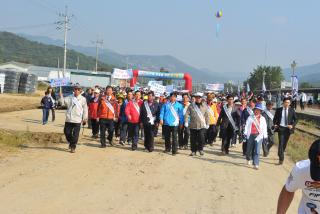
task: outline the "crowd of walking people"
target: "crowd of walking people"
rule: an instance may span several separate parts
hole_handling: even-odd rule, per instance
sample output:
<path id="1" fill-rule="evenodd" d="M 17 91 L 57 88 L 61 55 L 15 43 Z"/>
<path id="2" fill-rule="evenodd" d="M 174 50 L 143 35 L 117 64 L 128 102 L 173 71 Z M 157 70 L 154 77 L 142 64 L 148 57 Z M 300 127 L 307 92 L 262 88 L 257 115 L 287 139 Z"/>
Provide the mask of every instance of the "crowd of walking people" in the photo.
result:
<path id="1" fill-rule="evenodd" d="M 228 156 L 230 147 L 242 144 L 242 151 L 248 165 L 259 170 L 260 149 L 266 158 L 275 141 L 275 133 L 278 133 L 279 142 L 278 147 L 279 165 L 283 164 L 286 147 L 290 136 L 294 131 L 297 120 L 294 108 L 290 107 L 291 97 L 284 97 L 281 106 L 274 111 L 274 103 L 266 96 L 261 95 L 239 96 L 232 94 L 219 94 L 209 91 L 202 93 L 198 92 L 193 94 L 183 91 L 160 95 L 146 89 L 133 90 L 129 88 L 120 89 L 109 86 L 102 88 L 97 86 L 84 92 L 81 86 L 75 85 L 73 89 L 73 95 L 65 97 L 60 93 L 59 98 L 53 97 L 51 87 L 47 90 L 46 95 L 41 102 L 43 106 L 43 124 L 47 123 L 49 112 L 53 105 L 59 101 L 61 105 L 67 106 L 64 133 L 69 144 L 70 153 L 74 153 L 78 142 L 80 129 L 88 124 L 92 132 L 92 138 L 100 140 L 101 148 L 106 148 L 107 144 L 113 147 L 116 142 L 122 146 L 131 145 L 131 151 L 137 150 L 141 138 L 144 142 L 144 149 L 149 152 L 153 152 L 155 145 L 155 137 L 163 137 L 165 144 L 164 152 L 177 155 L 180 150 L 190 149 L 190 156 L 203 155 L 205 145 L 212 146 L 221 137 L 221 153 Z"/>

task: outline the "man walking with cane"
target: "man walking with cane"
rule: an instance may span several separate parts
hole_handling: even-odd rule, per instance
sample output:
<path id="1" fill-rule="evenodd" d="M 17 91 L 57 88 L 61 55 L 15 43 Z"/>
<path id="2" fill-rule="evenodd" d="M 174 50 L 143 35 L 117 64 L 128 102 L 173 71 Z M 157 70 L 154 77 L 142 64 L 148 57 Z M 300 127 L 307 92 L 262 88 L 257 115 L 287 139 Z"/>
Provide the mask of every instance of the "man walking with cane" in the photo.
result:
<path id="1" fill-rule="evenodd" d="M 70 96 L 65 98 L 63 96 L 62 91 L 60 91 L 60 101 L 62 105 L 67 107 L 66 118 L 65 122 L 64 133 L 69 144 L 69 148 L 71 153 L 75 153 L 76 146 L 79 138 L 79 133 L 81 128 L 81 124 L 84 125 L 86 124 L 88 116 L 88 109 L 86 100 L 81 94 L 82 89 L 79 85 L 75 85 L 73 89 L 73 95 Z"/>

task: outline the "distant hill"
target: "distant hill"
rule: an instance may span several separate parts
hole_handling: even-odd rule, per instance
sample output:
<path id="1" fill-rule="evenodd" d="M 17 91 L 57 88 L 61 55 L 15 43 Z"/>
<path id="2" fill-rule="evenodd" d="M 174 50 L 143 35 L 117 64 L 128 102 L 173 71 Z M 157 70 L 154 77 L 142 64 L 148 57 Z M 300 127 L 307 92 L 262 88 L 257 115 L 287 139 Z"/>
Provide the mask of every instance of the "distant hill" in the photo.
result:
<path id="1" fill-rule="evenodd" d="M 39 42 L 31 41 L 27 39 L 12 33 L 6 32 L 0 32 L 0 63 L 11 61 L 21 62 L 40 66 L 57 67 L 57 62 L 58 56 L 60 59 L 60 67 L 64 66 L 63 65 L 63 48 L 53 45 L 43 44 Z M 68 50 L 67 57 L 67 68 L 76 68 L 76 64 L 79 56 L 79 69 L 89 70 L 93 70 L 95 67 L 95 60 L 94 58 L 72 50 Z M 103 63 L 99 63 L 99 67 L 101 70 L 112 71 L 113 66 Z"/>
<path id="2" fill-rule="evenodd" d="M 304 66 L 299 66 L 296 68 L 296 72 L 295 72 L 298 77 L 300 83 L 304 82 L 308 82 L 313 85 L 316 86 L 320 86 L 320 63 L 318 63 L 316 64 Z M 290 80 L 292 73 L 291 67 L 283 70 L 284 74 L 286 80 Z"/>
<path id="3" fill-rule="evenodd" d="M 123 55 L 107 49 L 102 49 L 104 50 L 100 50 L 99 59 L 103 62 L 109 64 L 115 65 L 119 67 L 126 67 L 127 63 L 130 67 L 143 70 L 159 71 L 162 67 L 171 72 L 188 73 L 192 75 L 194 81 L 199 82 L 211 82 L 209 83 L 218 82 L 225 82 L 229 80 L 244 80 L 243 75 L 239 74 L 230 73 L 214 72 L 207 69 L 199 69 L 189 65 L 174 57 L 169 55 L 149 56 L 151 55 Z M 29 35 L 21 34 L 25 38 L 47 44 L 56 45 L 62 45 L 64 41 L 60 40 L 55 40 L 47 37 L 39 36 L 33 36 Z M 74 50 L 90 56 L 95 57 L 96 51 L 94 47 L 90 47 L 76 46 L 69 43 L 68 47 Z"/>

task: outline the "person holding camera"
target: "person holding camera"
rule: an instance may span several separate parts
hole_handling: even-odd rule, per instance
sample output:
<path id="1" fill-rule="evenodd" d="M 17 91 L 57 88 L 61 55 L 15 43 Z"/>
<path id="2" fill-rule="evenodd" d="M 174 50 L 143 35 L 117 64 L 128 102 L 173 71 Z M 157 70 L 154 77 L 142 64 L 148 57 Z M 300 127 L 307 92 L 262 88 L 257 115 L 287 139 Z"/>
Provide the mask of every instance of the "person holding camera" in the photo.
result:
<path id="1" fill-rule="evenodd" d="M 60 101 L 62 106 L 66 106 L 67 107 L 65 123 L 64 132 L 66 138 L 69 144 L 69 148 L 71 153 L 75 153 L 76 146 L 79 138 L 79 134 L 81 127 L 81 123 L 83 126 L 87 124 L 88 114 L 88 109 L 86 99 L 81 95 L 82 89 L 80 85 L 75 85 L 73 89 L 73 95 L 64 98 L 62 93 L 60 90 Z"/>

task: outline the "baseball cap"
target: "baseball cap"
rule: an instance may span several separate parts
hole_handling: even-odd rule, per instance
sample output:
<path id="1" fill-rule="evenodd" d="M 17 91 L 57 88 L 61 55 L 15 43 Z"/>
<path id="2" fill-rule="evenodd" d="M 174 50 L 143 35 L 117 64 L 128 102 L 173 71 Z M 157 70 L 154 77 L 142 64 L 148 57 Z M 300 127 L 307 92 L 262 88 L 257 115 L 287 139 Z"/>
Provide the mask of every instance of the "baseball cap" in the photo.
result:
<path id="1" fill-rule="evenodd" d="M 100 94 L 100 91 L 97 87 L 94 91 L 94 93 Z"/>
<path id="2" fill-rule="evenodd" d="M 311 178 L 315 181 L 320 181 L 320 139 L 319 139 L 315 141 L 314 141 L 309 150 L 309 154 L 308 154 L 310 161 L 310 172 Z"/>

